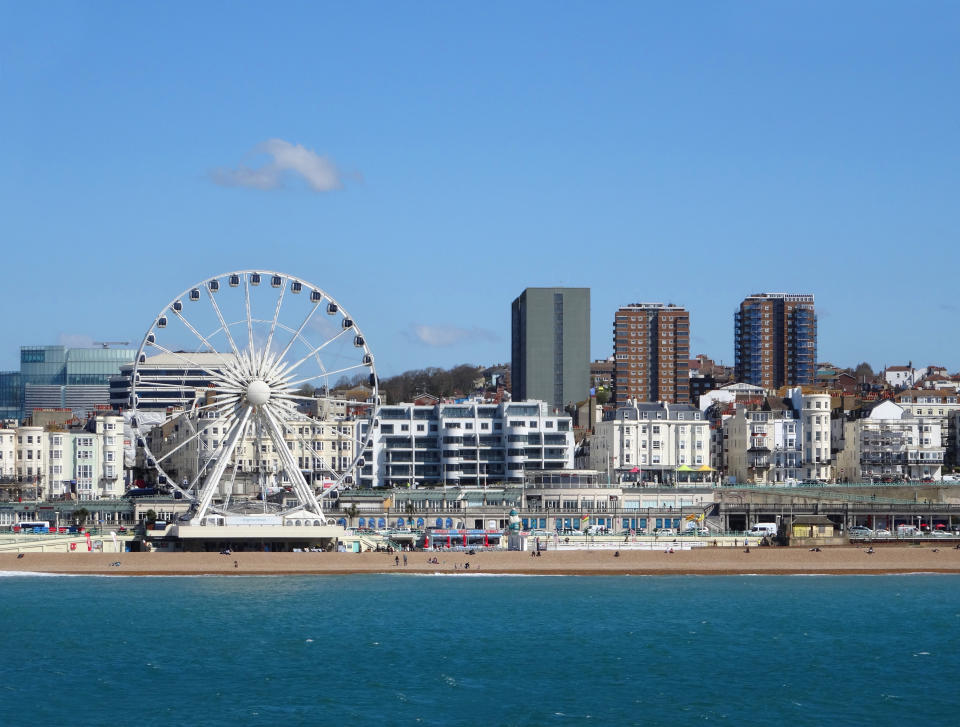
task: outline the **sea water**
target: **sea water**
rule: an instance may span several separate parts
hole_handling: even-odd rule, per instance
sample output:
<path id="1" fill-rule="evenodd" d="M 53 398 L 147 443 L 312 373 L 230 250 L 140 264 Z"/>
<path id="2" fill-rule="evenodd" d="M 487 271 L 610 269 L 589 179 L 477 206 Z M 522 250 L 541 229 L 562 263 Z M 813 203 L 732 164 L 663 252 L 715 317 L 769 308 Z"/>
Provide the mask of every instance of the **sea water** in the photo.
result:
<path id="1" fill-rule="evenodd" d="M 374 725 L 773 724 L 956 724 L 960 719 L 960 576 L 782 576 L 535 577 L 466 575 L 394 575 L 279 577 L 0 577 L 0 720 L 3 724 L 82 725 Z"/>

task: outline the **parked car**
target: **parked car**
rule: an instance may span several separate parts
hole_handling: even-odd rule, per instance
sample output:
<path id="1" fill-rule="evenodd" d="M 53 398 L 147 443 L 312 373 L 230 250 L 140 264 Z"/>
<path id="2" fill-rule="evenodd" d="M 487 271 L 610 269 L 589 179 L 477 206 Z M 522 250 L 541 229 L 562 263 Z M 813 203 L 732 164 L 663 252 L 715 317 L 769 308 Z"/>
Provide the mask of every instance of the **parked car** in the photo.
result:
<path id="1" fill-rule="evenodd" d="M 890 530 L 883 528 L 874 531 L 874 537 L 892 537 L 892 534 Z"/>
<path id="2" fill-rule="evenodd" d="M 854 525 L 849 528 L 848 532 L 851 537 L 868 537 L 874 533 L 869 527 L 862 525 Z"/>

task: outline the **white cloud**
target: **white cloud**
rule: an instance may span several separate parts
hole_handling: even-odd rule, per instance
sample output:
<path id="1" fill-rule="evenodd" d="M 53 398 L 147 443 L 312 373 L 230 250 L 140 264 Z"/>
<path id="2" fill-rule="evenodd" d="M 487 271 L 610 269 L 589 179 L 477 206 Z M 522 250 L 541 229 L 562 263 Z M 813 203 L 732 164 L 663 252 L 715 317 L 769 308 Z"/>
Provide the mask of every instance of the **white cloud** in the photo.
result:
<path id="1" fill-rule="evenodd" d="M 271 139 L 257 146 L 254 152 L 267 155 L 272 159 L 259 167 L 241 166 L 234 168 L 219 168 L 211 171 L 211 179 L 220 186 L 245 187 L 260 189 L 275 189 L 283 186 L 284 179 L 290 176 L 299 176 L 316 192 L 324 192 L 340 189 L 342 185 L 342 175 L 330 159 L 302 146 L 279 139 Z"/>
<path id="2" fill-rule="evenodd" d="M 418 325 L 414 323 L 411 327 L 412 339 L 429 346 L 440 347 L 452 346 L 467 340 L 481 340 L 493 342 L 500 340 L 494 332 L 478 327 L 465 328 L 453 326 Z"/>

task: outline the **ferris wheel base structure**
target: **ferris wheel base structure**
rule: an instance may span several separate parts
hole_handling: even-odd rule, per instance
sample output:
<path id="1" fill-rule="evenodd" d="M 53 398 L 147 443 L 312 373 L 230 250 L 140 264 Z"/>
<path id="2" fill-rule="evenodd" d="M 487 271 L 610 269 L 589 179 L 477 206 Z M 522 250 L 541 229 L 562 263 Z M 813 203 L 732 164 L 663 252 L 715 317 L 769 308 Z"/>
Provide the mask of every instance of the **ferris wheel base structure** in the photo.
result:
<path id="1" fill-rule="evenodd" d="M 313 517 L 308 521 L 295 519 L 287 523 L 275 523 L 257 522 L 251 518 L 238 518 L 236 523 L 222 523 L 198 524 L 184 522 L 165 525 L 162 529 L 147 530 L 146 534 L 154 549 L 191 551 L 216 549 L 286 551 L 319 547 L 324 550 L 332 550 L 349 538 L 345 527 L 334 524 L 314 524 L 324 522 Z"/>

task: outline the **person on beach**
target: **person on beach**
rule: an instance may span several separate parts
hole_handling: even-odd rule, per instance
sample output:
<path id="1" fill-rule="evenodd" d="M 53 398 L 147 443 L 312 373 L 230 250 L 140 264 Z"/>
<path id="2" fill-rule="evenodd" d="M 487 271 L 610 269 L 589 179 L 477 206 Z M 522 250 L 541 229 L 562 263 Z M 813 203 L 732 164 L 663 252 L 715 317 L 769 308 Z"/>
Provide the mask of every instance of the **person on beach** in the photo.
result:
<path id="1" fill-rule="evenodd" d="M 399 556 L 395 556 L 395 566 L 399 566 Z"/>
<path id="2" fill-rule="evenodd" d="M 403 555 L 403 564 L 405 568 L 407 565 L 407 556 L 405 552 Z"/>
<path id="3" fill-rule="evenodd" d="M 618 549 L 616 552 L 615 550 L 614 557 L 618 558 L 619 556 L 620 558 L 620 553 Z"/>

